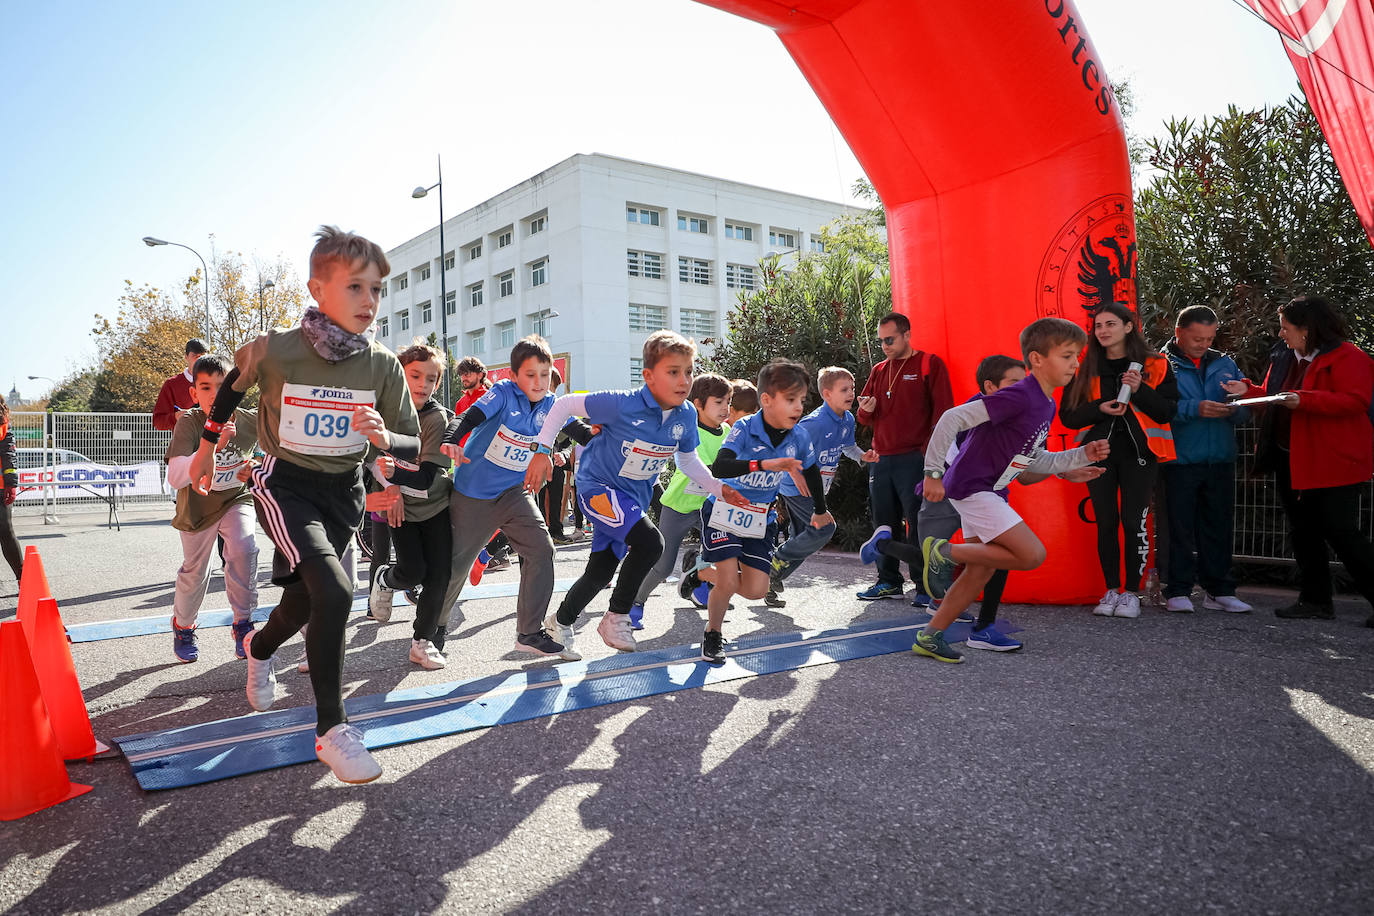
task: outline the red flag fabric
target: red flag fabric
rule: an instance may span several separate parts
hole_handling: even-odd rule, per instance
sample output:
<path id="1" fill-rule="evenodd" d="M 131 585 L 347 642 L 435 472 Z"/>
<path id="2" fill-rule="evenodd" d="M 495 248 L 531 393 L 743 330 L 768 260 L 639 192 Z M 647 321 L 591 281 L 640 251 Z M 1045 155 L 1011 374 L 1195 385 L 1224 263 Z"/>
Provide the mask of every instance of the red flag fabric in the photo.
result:
<path id="1" fill-rule="evenodd" d="M 1374 0 L 1246 0 L 1251 7 L 1282 34 L 1285 48 L 1317 117 L 1357 213 L 1369 239 L 1374 245 Z"/>

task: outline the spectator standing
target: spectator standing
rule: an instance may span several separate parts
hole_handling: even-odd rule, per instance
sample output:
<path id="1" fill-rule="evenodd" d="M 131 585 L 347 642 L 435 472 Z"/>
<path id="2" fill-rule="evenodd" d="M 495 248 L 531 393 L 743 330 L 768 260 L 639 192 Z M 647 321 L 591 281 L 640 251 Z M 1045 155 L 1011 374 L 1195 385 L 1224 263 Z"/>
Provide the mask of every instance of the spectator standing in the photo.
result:
<path id="1" fill-rule="evenodd" d="M 857 422 L 874 428 L 873 449 L 879 454 L 870 471 L 870 496 L 873 525 L 890 527 L 895 543 L 909 539 L 919 546 L 918 517 L 921 501 L 916 489 L 923 477 L 924 451 L 938 418 L 954 404 L 947 368 L 938 356 L 911 347 L 911 324 L 907 316 L 893 312 L 883 317 L 878 326 L 879 340 L 885 359 L 874 366 L 858 399 Z M 902 596 L 903 580 L 898 559 L 885 555 L 878 560 L 878 582 L 857 595 L 862 601 Z M 928 608 L 930 600 L 923 590 L 920 570 L 910 569 L 911 580 L 918 585 L 913 605 Z"/>
<path id="2" fill-rule="evenodd" d="M 1274 349 L 1263 386 L 1240 380 L 1225 385 L 1229 394 L 1245 396 L 1285 394 L 1282 403 L 1264 409 L 1255 462 L 1255 472 L 1274 472 L 1289 525 L 1292 548 L 1299 572 L 1299 600 L 1274 612 L 1279 618 L 1334 618 L 1328 547 L 1333 549 L 1364 598 L 1374 606 L 1374 548 L 1358 527 L 1359 490 L 1374 474 L 1374 437 L 1369 414 L 1374 381 L 1374 363 L 1364 352 L 1347 341 L 1345 322 L 1323 296 L 1297 297 L 1279 309 L 1281 344 Z M 1374 614 L 1365 624 L 1374 627 Z"/>
<path id="3" fill-rule="evenodd" d="M 197 403 L 193 390 L 194 386 L 192 370 L 197 360 L 208 352 L 208 346 L 199 338 L 191 338 L 185 345 L 184 354 L 185 370 L 165 380 L 162 386 L 153 411 L 153 425 L 155 430 L 172 431 L 180 415 L 196 407 Z"/>
<path id="4" fill-rule="evenodd" d="M 1179 400 L 1171 423 L 1176 459 L 1162 465 L 1168 533 L 1168 570 L 1165 594 L 1167 610 L 1185 613 L 1194 611 L 1191 595 L 1194 585 L 1201 582 L 1204 608 L 1240 613 L 1253 609 L 1235 595 L 1236 584 L 1232 572 L 1236 446 L 1236 425 L 1246 420 L 1249 411 L 1227 404 L 1224 383 L 1244 378 L 1233 358 L 1213 348 L 1218 328 L 1218 315 L 1204 304 L 1184 308 L 1176 318 L 1175 338 L 1163 350 L 1177 381 Z"/>

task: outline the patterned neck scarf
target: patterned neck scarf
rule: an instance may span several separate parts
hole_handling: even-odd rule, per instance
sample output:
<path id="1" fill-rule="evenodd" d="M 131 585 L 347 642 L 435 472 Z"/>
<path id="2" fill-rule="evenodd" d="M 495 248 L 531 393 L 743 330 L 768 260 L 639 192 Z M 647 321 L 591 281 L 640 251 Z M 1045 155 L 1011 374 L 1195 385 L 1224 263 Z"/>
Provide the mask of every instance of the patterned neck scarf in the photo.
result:
<path id="1" fill-rule="evenodd" d="M 321 357 L 331 362 L 339 362 L 370 347 L 373 339 L 373 332 L 371 328 L 362 334 L 353 334 L 335 323 L 316 307 L 312 306 L 305 311 L 301 319 L 301 328 L 307 340 Z"/>

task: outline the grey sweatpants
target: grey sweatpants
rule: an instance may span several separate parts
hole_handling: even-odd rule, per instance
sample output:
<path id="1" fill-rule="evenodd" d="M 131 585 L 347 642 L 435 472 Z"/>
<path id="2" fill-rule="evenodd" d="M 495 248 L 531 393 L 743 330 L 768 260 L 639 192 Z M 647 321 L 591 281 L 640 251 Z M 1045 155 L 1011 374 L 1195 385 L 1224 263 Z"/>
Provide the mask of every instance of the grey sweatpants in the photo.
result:
<path id="1" fill-rule="evenodd" d="M 443 605 L 439 625 L 447 627 L 452 610 L 468 580 L 470 570 L 476 558 L 498 529 L 503 532 L 521 558 L 520 588 L 517 600 L 517 633 L 523 635 L 537 633 L 548 610 L 554 587 L 554 547 L 544 520 L 532 496 L 524 491 L 522 482 L 510 488 L 493 499 L 475 499 L 455 490 L 451 496 L 449 508 L 453 539 L 451 580 Z"/>
<path id="2" fill-rule="evenodd" d="M 226 594 L 236 622 L 248 619 L 258 603 L 257 582 L 258 548 L 254 537 L 255 523 L 253 504 L 238 504 L 230 507 L 215 524 L 196 532 L 179 531 L 183 548 L 184 560 L 176 576 L 173 610 L 178 627 L 194 627 L 208 588 L 210 556 L 220 536 L 224 541 L 224 566 Z"/>
<path id="3" fill-rule="evenodd" d="M 683 513 L 662 504 L 658 526 L 659 530 L 664 540 L 664 549 L 659 559 L 646 576 L 635 598 L 635 603 L 642 606 L 654 590 L 672 571 L 676 563 L 681 544 L 690 530 L 700 526 L 700 512 Z"/>

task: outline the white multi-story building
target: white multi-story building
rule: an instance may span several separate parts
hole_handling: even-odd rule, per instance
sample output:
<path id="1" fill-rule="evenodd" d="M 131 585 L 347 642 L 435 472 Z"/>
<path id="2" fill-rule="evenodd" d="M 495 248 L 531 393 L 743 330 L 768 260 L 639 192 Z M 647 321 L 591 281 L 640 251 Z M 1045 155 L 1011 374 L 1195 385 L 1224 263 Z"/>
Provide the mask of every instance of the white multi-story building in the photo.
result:
<path id="1" fill-rule="evenodd" d="M 510 348 L 522 335 L 540 333 L 568 370 L 569 391 L 620 388 L 641 384 L 641 349 L 647 335 L 660 328 L 672 328 L 701 343 L 721 336 L 724 316 L 741 292 L 761 284 L 757 261 L 771 254 L 819 251 L 821 227 L 855 207 L 600 154 L 578 154 L 444 222 L 445 251 L 441 252 L 437 227 L 386 252 L 393 270 L 385 281 L 378 322 L 378 339 L 394 350 L 441 330 L 441 308 L 446 310 L 449 350 L 457 359 L 471 354 L 495 369 L 508 364 Z M 448 302 L 441 293 L 439 270 L 443 270 Z"/>

